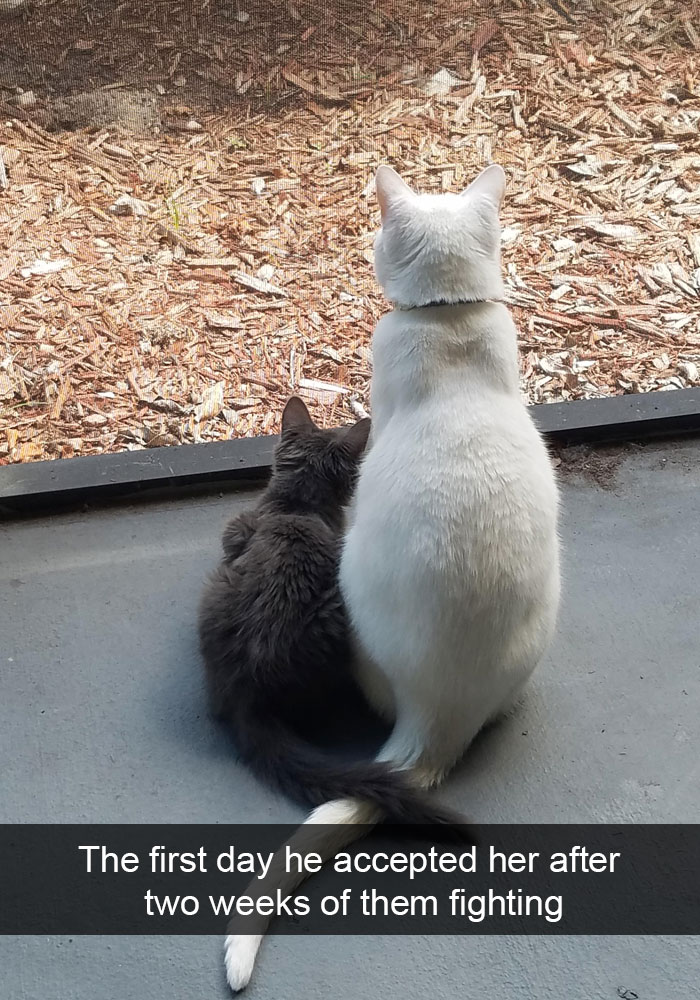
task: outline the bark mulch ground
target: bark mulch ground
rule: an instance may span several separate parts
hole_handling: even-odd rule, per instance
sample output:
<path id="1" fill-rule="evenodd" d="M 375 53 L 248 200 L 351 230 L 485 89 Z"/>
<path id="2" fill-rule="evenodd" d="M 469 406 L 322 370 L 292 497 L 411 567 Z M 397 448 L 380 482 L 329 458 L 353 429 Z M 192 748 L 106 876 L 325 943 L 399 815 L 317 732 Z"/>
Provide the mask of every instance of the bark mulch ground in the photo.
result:
<path id="1" fill-rule="evenodd" d="M 0 464 L 273 432 L 286 397 L 300 392 L 323 424 L 349 420 L 367 405 L 372 327 L 385 307 L 372 273 L 372 236 L 378 221 L 371 179 L 379 162 L 390 162 L 422 190 L 459 190 L 491 159 L 503 164 L 509 177 L 502 243 L 509 294 L 521 334 L 522 386 L 530 401 L 553 401 L 700 384 L 700 5 L 660 0 L 582 0 L 549 4 L 519 0 L 425 2 L 332 0 L 324 5 L 296 2 L 51 0 L 0 24 Z"/>

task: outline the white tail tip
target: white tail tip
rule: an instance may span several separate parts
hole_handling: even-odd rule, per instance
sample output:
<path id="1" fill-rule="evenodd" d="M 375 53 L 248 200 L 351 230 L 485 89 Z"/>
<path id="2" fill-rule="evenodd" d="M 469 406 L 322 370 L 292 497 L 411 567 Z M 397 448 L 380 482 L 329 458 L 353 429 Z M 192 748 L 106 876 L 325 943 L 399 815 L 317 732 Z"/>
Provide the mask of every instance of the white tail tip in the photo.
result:
<path id="1" fill-rule="evenodd" d="M 227 980 L 230 987 L 235 993 L 244 989 L 248 984 L 253 971 L 258 950 L 263 939 L 262 935 L 230 935 L 225 938 L 224 953 L 224 958 Z"/>

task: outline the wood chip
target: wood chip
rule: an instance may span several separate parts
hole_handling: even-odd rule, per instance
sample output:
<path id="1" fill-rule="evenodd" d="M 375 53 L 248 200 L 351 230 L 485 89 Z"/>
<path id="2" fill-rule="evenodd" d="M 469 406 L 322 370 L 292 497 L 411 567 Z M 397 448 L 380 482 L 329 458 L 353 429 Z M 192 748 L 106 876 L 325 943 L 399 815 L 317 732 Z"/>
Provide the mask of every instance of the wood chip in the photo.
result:
<path id="1" fill-rule="evenodd" d="M 303 378 L 299 380 L 299 387 L 313 392 L 324 393 L 329 393 L 335 395 L 348 393 L 349 389 L 339 385 L 315 379 Z"/>
<path id="2" fill-rule="evenodd" d="M 239 329 L 243 326 L 240 317 L 236 314 L 231 313 L 225 314 L 212 311 L 205 312 L 206 321 L 209 326 L 218 329 Z"/>
<path id="3" fill-rule="evenodd" d="M 637 227 L 628 225 L 622 225 L 603 223 L 604 222 L 596 223 L 591 222 L 586 224 L 585 228 L 599 235 L 603 236 L 616 240 L 637 240 L 641 239 L 643 235 Z"/>
<path id="4" fill-rule="evenodd" d="M 205 421 L 217 416 L 223 408 L 224 404 L 224 382 L 222 381 L 208 387 L 204 392 L 201 403 L 196 406 L 194 411 L 195 421 L 200 422 Z"/>
<path id="5" fill-rule="evenodd" d="M 239 267 L 241 262 L 240 258 L 235 257 L 203 258 L 187 258 L 184 262 L 188 267 L 207 268 L 220 268 Z"/>
<path id="6" fill-rule="evenodd" d="M 266 280 L 238 271 L 234 271 L 231 276 L 236 281 L 240 284 L 255 291 L 261 292 L 267 294 L 275 294 L 281 296 L 287 296 L 288 292 Z"/>

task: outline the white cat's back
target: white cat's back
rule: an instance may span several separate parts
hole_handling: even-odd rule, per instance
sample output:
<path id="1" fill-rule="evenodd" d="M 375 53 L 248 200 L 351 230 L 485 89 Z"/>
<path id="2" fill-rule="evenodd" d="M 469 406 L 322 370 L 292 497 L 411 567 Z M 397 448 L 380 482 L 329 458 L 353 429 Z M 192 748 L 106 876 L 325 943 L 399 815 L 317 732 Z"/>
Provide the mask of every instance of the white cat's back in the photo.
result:
<path id="1" fill-rule="evenodd" d="M 514 331 L 508 313 L 491 305 L 465 321 L 504 325 L 499 335 L 439 322 L 420 327 L 420 317 L 394 312 L 380 322 L 374 337 L 373 444 L 364 461 L 341 565 L 341 586 L 367 655 L 389 673 L 404 674 L 409 661 L 446 697 L 463 698 L 460 688 L 464 683 L 486 709 L 499 705 L 520 673 L 525 681 L 552 635 L 558 600 L 557 488 L 545 447 L 518 395 Z"/>
<path id="2" fill-rule="evenodd" d="M 369 522 L 390 522 L 387 546 L 398 532 L 416 535 L 415 544 L 403 550 L 409 559 L 419 537 L 439 555 L 442 548 L 454 559 L 441 570 L 461 574 L 466 556 L 483 589 L 489 562 L 501 573 L 508 562 L 517 576 L 546 569 L 546 560 L 556 548 L 557 489 L 546 448 L 519 396 L 514 327 L 505 307 L 466 307 L 462 323 L 422 322 L 413 315 L 394 311 L 379 322 L 373 342 L 375 369 L 373 377 L 373 445 L 365 459 L 354 507 Z M 414 532 L 419 519 L 423 533 Z"/>

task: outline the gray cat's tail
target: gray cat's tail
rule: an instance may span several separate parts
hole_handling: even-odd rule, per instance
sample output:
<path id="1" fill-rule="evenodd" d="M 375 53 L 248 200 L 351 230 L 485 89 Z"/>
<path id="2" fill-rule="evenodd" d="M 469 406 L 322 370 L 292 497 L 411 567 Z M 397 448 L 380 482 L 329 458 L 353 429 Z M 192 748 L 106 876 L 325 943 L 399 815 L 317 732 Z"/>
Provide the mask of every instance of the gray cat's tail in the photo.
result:
<path id="1" fill-rule="evenodd" d="M 394 770 L 386 763 L 335 764 L 314 748 L 300 741 L 280 724 L 246 711 L 246 719 L 237 733 L 245 758 L 259 776 L 289 794 L 317 806 L 304 823 L 274 857 L 264 879 L 255 878 L 245 892 L 254 898 L 279 892 L 285 895 L 295 892 L 308 875 L 307 871 L 287 871 L 285 865 L 285 847 L 302 854 L 314 852 L 327 862 L 339 851 L 364 835 L 376 824 L 384 820 L 414 825 L 437 825 L 437 839 L 452 838 L 472 840 L 466 820 L 456 812 L 434 805 L 424 793 L 411 783 L 411 772 Z M 235 992 L 242 990 L 249 982 L 259 948 L 272 916 L 247 916 L 230 921 L 225 942 L 225 964 L 228 983 Z M 247 741 L 249 753 L 244 753 Z"/>
<path id="2" fill-rule="evenodd" d="M 316 808 L 290 839 L 275 855 L 264 879 L 254 879 L 245 893 L 254 897 L 273 894 L 278 888 L 284 896 L 294 892 L 308 876 L 308 872 L 287 871 L 285 863 L 285 847 L 302 855 L 316 851 L 324 862 L 333 858 L 339 851 L 361 837 L 385 817 L 380 807 L 352 799 L 329 801 Z M 224 950 L 225 967 L 228 984 L 235 993 L 246 987 L 253 972 L 257 954 L 272 917 L 268 916 L 257 916 L 230 920 Z"/>
<path id="3" fill-rule="evenodd" d="M 321 750 L 306 742 L 283 723 L 252 703 L 239 703 L 235 721 L 236 740 L 240 754 L 247 764 L 263 781 L 276 787 L 285 795 L 305 805 L 320 806 L 333 800 L 358 799 L 378 808 L 390 822 L 414 825 L 464 826 L 465 820 L 456 812 L 438 807 L 411 782 L 408 773 L 395 770 L 388 763 L 372 761 L 353 763 L 336 762 Z"/>

